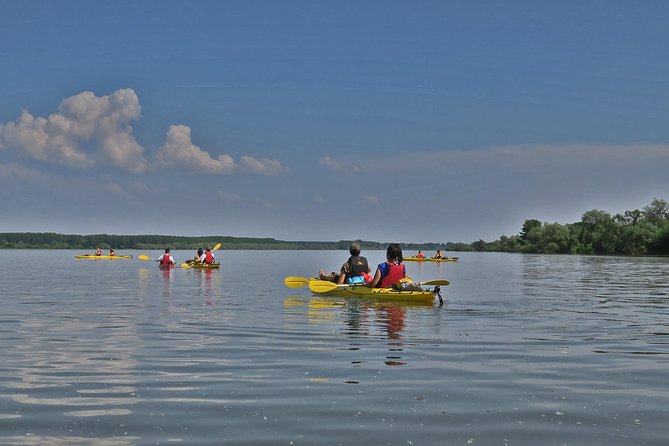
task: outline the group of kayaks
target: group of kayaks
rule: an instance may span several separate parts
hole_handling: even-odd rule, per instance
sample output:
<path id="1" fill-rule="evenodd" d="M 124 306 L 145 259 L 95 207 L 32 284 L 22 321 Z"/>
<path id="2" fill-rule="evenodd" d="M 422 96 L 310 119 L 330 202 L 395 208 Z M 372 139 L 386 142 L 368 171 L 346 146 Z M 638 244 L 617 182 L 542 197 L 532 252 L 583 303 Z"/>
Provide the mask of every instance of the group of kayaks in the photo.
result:
<path id="1" fill-rule="evenodd" d="M 449 280 L 434 280 L 423 282 L 411 282 L 411 286 L 406 289 L 386 288 L 370 288 L 361 284 L 339 284 L 314 278 L 307 278 L 291 276 L 285 278 L 284 285 L 290 288 L 297 288 L 307 286 L 313 293 L 339 297 L 374 298 L 388 300 L 396 300 L 425 303 L 432 302 L 437 297 L 442 304 L 441 287 L 449 284 Z M 82 255 L 75 255 L 75 259 L 104 260 L 132 259 L 133 255 L 104 255 L 84 254 Z M 207 264 L 196 261 L 189 261 L 168 267 L 178 266 L 182 268 L 207 269 L 220 269 L 221 265 L 219 262 Z M 407 261 L 430 262 L 453 262 L 458 261 L 458 257 L 427 258 L 423 257 L 409 257 L 402 260 Z M 144 255 L 139 255 L 139 260 L 156 260 Z M 213 250 L 218 249 L 221 244 L 217 244 Z"/>
<path id="2" fill-rule="evenodd" d="M 189 260 L 183 263 L 177 264 L 158 265 L 160 269 L 170 269 L 176 267 L 187 269 L 203 269 L 207 270 L 214 269 L 220 269 L 221 265 L 220 262 L 206 263 L 194 260 Z M 80 255 L 75 255 L 75 259 L 104 260 L 133 259 L 133 255 L 107 255 L 85 254 Z M 138 259 L 143 261 L 152 260 L 156 261 L 158 260 L 143 254 L 138 256 Z M 221 243 L 217 243 L 210 251 L 216 251 L 221 247 Z"/>

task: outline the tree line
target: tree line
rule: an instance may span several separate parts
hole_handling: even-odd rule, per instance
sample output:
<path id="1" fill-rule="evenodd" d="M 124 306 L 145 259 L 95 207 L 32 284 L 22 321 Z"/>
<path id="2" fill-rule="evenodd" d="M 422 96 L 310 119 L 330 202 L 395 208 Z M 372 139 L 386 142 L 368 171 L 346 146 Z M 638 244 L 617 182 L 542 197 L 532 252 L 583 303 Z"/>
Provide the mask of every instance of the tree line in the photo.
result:
<path id="1" fill-rule="evenodd" d="M 487 242 L 480 240 L 469 243 L 400 243 L 407 255 L 420 249 L 428 251 L 460 251 L 583 254 L 611 254 L 634 255 L 652 254 L 669 255 L 669 206 L 665 200 L 656 198 L 641 210 L 626 211 L 622 214 L 612 215 L 604 211 L 595 209 L 584 213 L 580 221 L 570 224 L 542 222 L 535 219 L 525 220 L 518 235 L 502 236 L 497 241 Z M 51 233 L 0 233 L 0 249 L 76 249 L 89 250 L 97 248 L 121 250 L 125 249 L 146 250 L 170 248 L 175 249 L 195 249 L 222 243 L 222 249 L 239 250 L 347 250 L 352 242 L 357 241 L 364 250 L 385 250 L 389 243 L 360 240 L 343 240 L 330 242 L 314 241 L 285 241 L 268 238 L 213 236 L 192 237 L 159 235 L 112 235 L 106 234 L 82 235 Z"/>
<path id="2" fill-rule="evenodd" d="M 669 254 L 669 206 L 665 200 L 656 198 L 641 210 L 628 210 L 621 214 L 612 215 L 602 210 L 593 209 L 584 213 L 580 221 L 570 224 L 549 223 L 533 219 L 525 220 L 518 235 L 502 236 L 498 240 L 491 242 L 480 240 L 470 243 L 468 249 L 465 245 L 462 250 L 533 253 L 598 254 L 641 255 L 645 254 L 664 255 Z"/>

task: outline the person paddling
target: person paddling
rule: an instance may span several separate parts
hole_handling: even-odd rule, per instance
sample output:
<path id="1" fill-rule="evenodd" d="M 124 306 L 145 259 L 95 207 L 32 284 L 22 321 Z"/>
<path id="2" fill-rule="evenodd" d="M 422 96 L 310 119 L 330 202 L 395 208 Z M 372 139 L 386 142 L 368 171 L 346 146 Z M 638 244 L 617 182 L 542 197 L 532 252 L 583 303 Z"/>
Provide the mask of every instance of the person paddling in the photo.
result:
<path id="1" fill-rule="evenodd" d="M 166 248 L 163 254 L 157 259 L 155 260 L 160 263 L 158 264 L 162 267 L 172 267 L 176 264 L 175 263 L 174 259 L 170 253 L 170 248 Z"/>
<path id="2" fill-rule="evenodd" d="M 206 247 L 206 249 L 204 253 L 200 258 L 200 262 L 206 264 L 211 264 L 215 262 L 215 260 L 214 256 L 209 247 Z"/>

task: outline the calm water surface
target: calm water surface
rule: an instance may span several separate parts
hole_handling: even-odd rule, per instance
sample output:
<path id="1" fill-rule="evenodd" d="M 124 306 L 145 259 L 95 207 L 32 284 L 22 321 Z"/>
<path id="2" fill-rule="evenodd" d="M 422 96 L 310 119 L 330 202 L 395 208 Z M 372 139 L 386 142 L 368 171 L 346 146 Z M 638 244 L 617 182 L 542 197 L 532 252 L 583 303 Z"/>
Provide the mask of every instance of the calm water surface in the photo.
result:
<path id="1" fill-rule="evenodd" d="M 437 264 L 406 263 L 410 275 L 416 280 L 449 279 L 444 305 L 414 305 L 317 297 L 305 289 L 284 288 L 284 276 L 311 276 L 321 268 L 336 270 L 348 255 L 343 251 L 217 251 L 224 268 L 218 271 L 184 270 L 160 271 L 155 263 L 136 260 L 97 261 L 75 260 L 73 251 L 0 251 L 0 445 L 150 445 L 155 444 L 314 445 L 666 445 L 669 422 L 669 259 L 460 253 L 459 263 Z M 383 251 L 363 252 L 374 265 L 384 259 Z M 192 255 L 183 251 L 173 253 L 180 262 Z M 159 251 L 121 253 L 159 255 Z"/>

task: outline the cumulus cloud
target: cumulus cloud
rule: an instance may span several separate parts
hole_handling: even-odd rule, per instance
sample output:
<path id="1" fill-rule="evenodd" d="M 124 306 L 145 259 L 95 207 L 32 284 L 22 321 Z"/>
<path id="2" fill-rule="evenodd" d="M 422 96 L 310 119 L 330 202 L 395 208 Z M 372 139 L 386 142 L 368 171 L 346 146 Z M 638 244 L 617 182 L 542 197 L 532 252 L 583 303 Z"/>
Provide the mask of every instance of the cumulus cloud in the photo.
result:
<path id="1" fill-rule="evenodd" d="M 84 169 L 99 165 L 110 165 L 136 173 L 145 170 L 147 163 L 143 155 L 143 149 L 134 138 L 130 122 L 137 120 L 141 117 L 141 108 L 138 97 L 132 89 L 121 89 L 108 96 L 98 97 L 87 91 L 65 99 L 60 104 L 57 111 L 46 118 L 36 117 L 24 109 L 18 121 L 4 124 L 0 123 L 0 147 L 15 150 L 33 159 L 71 167 Z"/>
<path id="2" fill-rule="evenodd" d="M 246 171 L 258 174 L 267 175 L 275 175 L 289 170 L 277 160 L 264 158 L 260 160 L 250 156 L 242 156 L 240 159 L 240 163 Z"/>
<path id="3" fill-rule="evenodd" d="M 318 162 L 321 165 L 327 167 L 335 171 L 350 171 L 356 173 L 360 171 L 360 169 L 357 165 L 349 163 L 343 163 L 329 156 L 326 156 Z"/>
<path id="4" fill-rule="evenodd" d="M 25 109 L 16 122 L 0 123 L 0 148 L 15 151 L 34 160 L 81 169 L 88 169 L 104 166 L 111 166 L 134 173 L 144 172 L 148 167 L 181 169 L 210 174 L 227 174 L 242 172 L 264 175 L 275 175 L 288 170 L 280 161 L 266 158 L 258 159 L 251 156 L 242 156 L 237 164 L 230 155 L 222 154 L 216 157 L 194 144 L 191 139 L 191 129 L 185 125 L 173 125 L 168 128 L 164 144 L 153 154 L 150 162 L 144 155 L 144 149 L 135 139 L 131 122 L 141 118 L 141 105 L 135 92 L 131 89 L 119 89 L 110 95 L 98 97 L 94 93 L 86 91 L 65 99 L 59 104 L 57 112 L 45 117 L 35 117 Z"/>
<path id="5" fill-rule="evenodd" d="M 159 164 L 165 166 L 173 168 L 183 168 L 198 172 L 213 174 L 227 174 L 235 172 L 238 166 L 230 156 L 224 154 L 214 158 L 207 152 L 192 143 L 191 138 L 191 129 L 184 125 L 171 125 L 167 132 L 165 142 L 156 155 Z"/>

